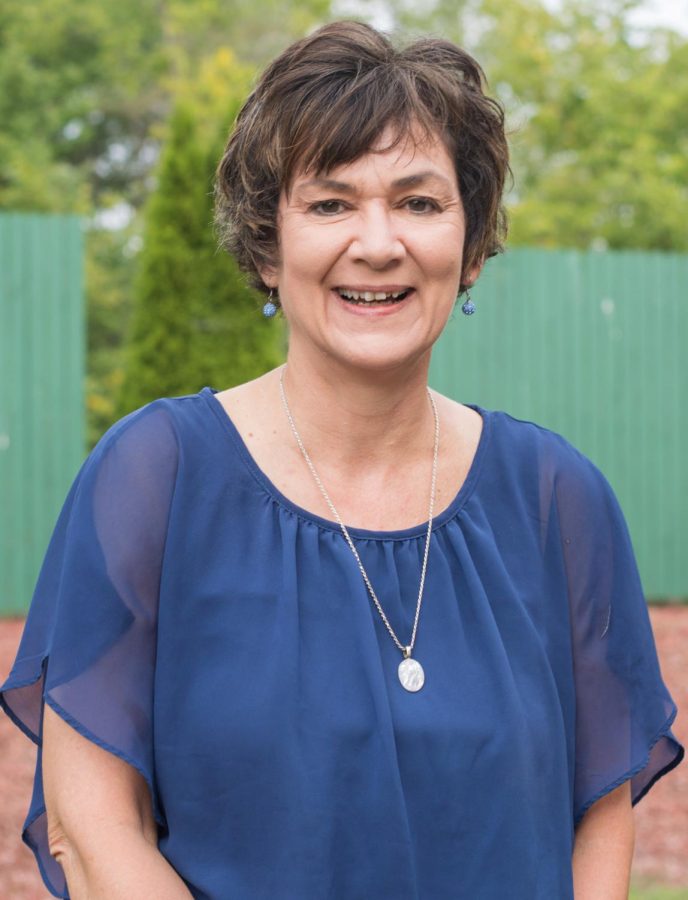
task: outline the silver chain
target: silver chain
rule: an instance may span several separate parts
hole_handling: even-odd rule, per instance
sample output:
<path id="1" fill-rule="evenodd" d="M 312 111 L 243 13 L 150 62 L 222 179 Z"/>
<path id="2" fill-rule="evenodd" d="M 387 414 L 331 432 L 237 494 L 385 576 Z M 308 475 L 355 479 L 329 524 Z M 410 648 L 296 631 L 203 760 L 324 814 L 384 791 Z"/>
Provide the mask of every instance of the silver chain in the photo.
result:
<path id="1" fill-rule="evenodd" d="M 419 592 L 411 641 L 408 646 L 402 645 L 393 630 L 379 602 L 347 530 L 324 487 L 300 438 L 290 411 L 284 390 L 283 379 L 286 368 L 285 363 L 280 376 L 280 390 L 283 403 L 293 432 L 303 455 L 326 501 L 339 524 L 350 547 L 355 557 L 364 580 L 386 627 L 392 638 L 406 659 L 411 655 L 415 642 L 420 610 L 422 601 L 432 527 L 439 443 L 439 418 L 435 402 L 429 389 L 427 391 L 432 406 L 435 422 L 434 454 L 433 459 L 429 518 Z"/>

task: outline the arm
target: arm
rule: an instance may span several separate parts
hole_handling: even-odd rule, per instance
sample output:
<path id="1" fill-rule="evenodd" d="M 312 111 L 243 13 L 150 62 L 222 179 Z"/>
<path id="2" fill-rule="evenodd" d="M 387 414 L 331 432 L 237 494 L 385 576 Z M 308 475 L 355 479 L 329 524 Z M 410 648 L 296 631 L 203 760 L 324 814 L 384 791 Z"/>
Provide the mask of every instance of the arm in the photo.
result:
<path id="1" fill-rule="evenodd" d="M 600 799 L 589 808 L 581 820 L 575 834 L 573 857 L 574 900 L 627 900 L 629 895 L 630 873 L 635 841 L 635 830 L 630 791 L 630 779 Z"/>
<path id="2" fill-rule="evenodd" d="M 157 848 L 157 833 L 148 786 L 140 773 L 127 763 L 91 742 L 65 722 L 50 706 L 45 704 L 43 729 L 43 774 L 50 852 L 64 870 L 72 900 L 187 900 L 192 896 L 183 881 Z"/>

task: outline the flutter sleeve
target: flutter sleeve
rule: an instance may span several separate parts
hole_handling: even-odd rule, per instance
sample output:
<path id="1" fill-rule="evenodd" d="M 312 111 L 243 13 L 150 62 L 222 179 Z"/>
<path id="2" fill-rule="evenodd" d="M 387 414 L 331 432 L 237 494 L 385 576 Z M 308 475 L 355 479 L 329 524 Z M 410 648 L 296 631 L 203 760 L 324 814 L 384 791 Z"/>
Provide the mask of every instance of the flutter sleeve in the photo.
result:
<path id="1" fill-rule="evenodd" d="M 569 598 L 576 706 L 575 764 L 573 809 L 575 827 L 593 803 L 630 778 L 632 802 L 635 806 L 657 780 L 681 762 L 685 751 L 670 729 L 678 710 L 664 683 L 659 664 L 650 618 L 627 524 L 618 501 L 605 475 L 586 457 L 577 453 L 574 463 L 564 467 L 557 478 L 556 495 Z"/>
<path id="2" fill-rule="evenodd" d="M 42 714 L 46 702 L 80 734 L 129 763 L 143 775 L 150 789 L 156 822 L 164 829 L 166 822 L 156 789 L 153 759 L 153 699 L 159 590 L 168 521 L 176 475 L 178 451 L 172 420 L 163 401 L 154 401 L 119 420 L 103 436 L 82 465 L 68 493 L 56 523 L 38 577 L 14 666 L 0 690 L 0 703 L 11 719 L 38 747 L 33 793 L 21 837 L 34 853 L 45 884 L 54 896 L 68 897 L 63 870 L 49 854 L 41 770 Z"/>

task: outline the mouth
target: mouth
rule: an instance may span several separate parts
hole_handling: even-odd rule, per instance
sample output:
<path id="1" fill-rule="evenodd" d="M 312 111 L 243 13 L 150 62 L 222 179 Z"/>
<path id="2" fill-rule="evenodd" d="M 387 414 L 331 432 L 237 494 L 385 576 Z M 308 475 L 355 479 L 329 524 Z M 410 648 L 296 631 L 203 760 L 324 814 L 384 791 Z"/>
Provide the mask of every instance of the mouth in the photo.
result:
<path id="1" fill-rule="evenodd" d="M 343 287 L 337 287 L 333 290 L 342 300 L 351 305 L 367 307 L 388 306 L 399 304 L 413 293 L 414 289 L 411 287 L 397 286 L 388 289 L 384 288 L 366 290 Z"/>

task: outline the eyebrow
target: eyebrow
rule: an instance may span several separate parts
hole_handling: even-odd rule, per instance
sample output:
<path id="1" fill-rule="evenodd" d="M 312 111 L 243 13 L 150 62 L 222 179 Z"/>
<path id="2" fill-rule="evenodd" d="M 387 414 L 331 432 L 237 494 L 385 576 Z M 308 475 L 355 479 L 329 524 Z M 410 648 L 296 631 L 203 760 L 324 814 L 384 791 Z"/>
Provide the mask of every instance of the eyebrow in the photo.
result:
<path id="1" fill-rule="evenodd" d="M 428 170 L 402 177 L 393 181 L 391 186 L 396 189 L 402 189 L 416 187 L 428 181 L 437 181 L 447 187 L 452 187 L 451 182 L 446 177 L 435 171 Z M 300 184 L 299 188 L 320 187 L 336 191 L 341 193 L 356 194 L 356 188 L 348 183 L 324 177 L 316 177 Z"/>

